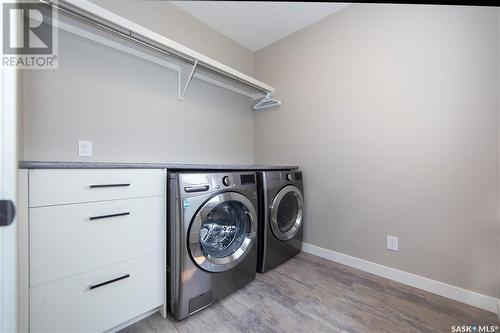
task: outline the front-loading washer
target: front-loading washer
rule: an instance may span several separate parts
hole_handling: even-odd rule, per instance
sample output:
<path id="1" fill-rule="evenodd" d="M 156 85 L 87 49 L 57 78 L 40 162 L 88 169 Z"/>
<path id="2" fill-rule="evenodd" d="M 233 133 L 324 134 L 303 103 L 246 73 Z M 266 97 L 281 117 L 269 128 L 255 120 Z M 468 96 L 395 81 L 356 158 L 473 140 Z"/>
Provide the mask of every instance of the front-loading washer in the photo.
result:
<path id="1" fill-rule="evenodd" d="M 298 170 L 291 170 L 287 171 L 266 171 L 258 172 L 259 196 L 259 213 L 258 256 L 257 272 L 264 272 L 274 268 L 298 254 L 301 250 L 304 219 L 304 210 L 303 187 L 302 172 Z"/>
<path id="2" fill-rule="evenodd" d="M 181 320 L 232 293 L 256 278 L 257 248 L 256 246 L 258 210 L 256 172 L 192 173 L 176 172 L 168 174 L 167 263 L 168 310 L 177 320 Z"/>

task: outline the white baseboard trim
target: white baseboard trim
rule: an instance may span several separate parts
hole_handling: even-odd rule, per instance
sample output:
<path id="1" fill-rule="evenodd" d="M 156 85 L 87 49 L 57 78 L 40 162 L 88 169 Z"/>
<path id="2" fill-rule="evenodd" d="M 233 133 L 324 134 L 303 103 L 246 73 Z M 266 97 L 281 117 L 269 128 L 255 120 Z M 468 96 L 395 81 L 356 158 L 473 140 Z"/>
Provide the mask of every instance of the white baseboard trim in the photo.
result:
<path id="1" fill-rule="evenodd" d="M 337 252 L 306 243 L 302 244 L 302 251 L 333 261 L 398 282 L 467 304 L 495 313 L 500 317 L 500 300 L 496 298 L 484 295 L 468 290 L 424 277 L 379 264 L 361 259 Z"/>

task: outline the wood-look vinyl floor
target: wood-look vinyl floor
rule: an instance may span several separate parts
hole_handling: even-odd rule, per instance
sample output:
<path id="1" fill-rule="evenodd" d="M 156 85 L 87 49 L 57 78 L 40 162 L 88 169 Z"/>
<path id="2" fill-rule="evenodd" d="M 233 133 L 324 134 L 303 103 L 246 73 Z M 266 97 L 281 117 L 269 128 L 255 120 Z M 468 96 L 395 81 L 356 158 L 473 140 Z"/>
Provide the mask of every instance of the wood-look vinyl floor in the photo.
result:
<path id="1" fill-rule="evenodd" d="M 158 313 L 146 318 L 123 330 L 122 333 L 150 332 L 204 332 L 353 332 L 451 332 L 451 325 L 468 325 L 472 324 L 500 326 L 495 314 L 436 295 L 305 253 L 301 254 L 272 271 L 262 274 L 258 274 L 256 280 L 234 294 L 183 321 L 177 322 L 171 318 L 163 319 Z"/>

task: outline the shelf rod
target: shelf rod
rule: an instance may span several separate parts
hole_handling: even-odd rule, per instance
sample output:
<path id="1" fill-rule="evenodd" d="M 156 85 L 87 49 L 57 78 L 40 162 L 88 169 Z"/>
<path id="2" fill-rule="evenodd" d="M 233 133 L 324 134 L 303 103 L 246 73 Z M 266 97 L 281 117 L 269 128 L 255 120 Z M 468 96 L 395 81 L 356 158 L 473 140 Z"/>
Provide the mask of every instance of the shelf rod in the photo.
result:
<path id="1" fill-rule="evenodd" d="M 139 44 L 145 47 L 152 49 L 156 51 L 190 64 L 194 64 L 194 60 L 189 59 L 181 56 L 152 44 L 133 36 L 133 32 L 128 30 L 128 34 L 108 25 L 107 25 L 87 16 L 81 14 L 72 10 L 61 6 L 51 1 L 39 0 L 41 2 L 51 6 L 57 10 L 75 18 L 82 21 L 106 31 L 124 38 L 128 40 Z"/>
<path id="2" fill-rule="evenodd" d="M 145 47 L 164 54 L 191 65 L 197 64 L 198 67 L 202 67 L 207 70 L 231 80 L 239 84 L 247 86 L 259 91 L 266 93 L 269 91 L 262 88 L 241 80 L 218 70 L 196 59 L 189 58 L 185 55 L 170 51 L 155 45 L 138 37 L 141 36 L 129 30 L 125 32 L 85 15 L 63 6 L 50 0 L 39 0 L 39 1 L 48 5 L 55 9 L 81 21 L 99 28 Z"/>
<path id="3" fill-rule="evenodd" d="M 58 26 L 59 29 L 105 46 L 145 60 L 155 64 L 178 72 L 182 71 L 183 66 L 175 64 L 170 61 L 162 59 L 159 57 L 153 56 L 142 51 L 111 40 L 105 37 L 102 37 L 87 30 L 80 29 L 74 25 L 59 21 Z M 193 77 L 211 84 L 245 96 L 254 100 L 263 97 L 262 92 L 252 93 L 239 88 L 235 85 L 228 84 L 198 72 L 194 72 Z M 184 64 L 184 67 L 188 67 L 188 64 Z"/>

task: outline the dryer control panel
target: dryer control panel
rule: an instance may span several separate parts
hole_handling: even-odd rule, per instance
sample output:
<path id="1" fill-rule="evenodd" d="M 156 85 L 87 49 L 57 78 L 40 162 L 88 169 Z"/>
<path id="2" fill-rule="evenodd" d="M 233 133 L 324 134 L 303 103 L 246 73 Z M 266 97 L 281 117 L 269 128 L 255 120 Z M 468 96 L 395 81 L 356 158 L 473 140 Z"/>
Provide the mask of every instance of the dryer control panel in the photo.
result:
<path id="1" fill-rule="evenodd" d="M 302 184 L 302 172 L 299 170 L 288 170 L 284 171 L 266 171 L 261 173 L 265 179 L 261 185 L 264 189 L 268 189 L 279 188 L 287 184 L 295 184 L 297 183 Z"/>

